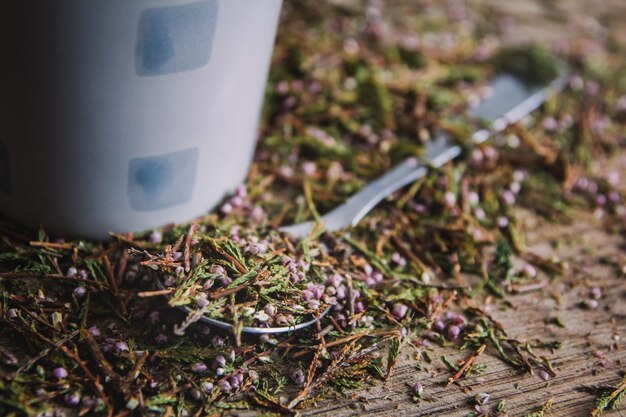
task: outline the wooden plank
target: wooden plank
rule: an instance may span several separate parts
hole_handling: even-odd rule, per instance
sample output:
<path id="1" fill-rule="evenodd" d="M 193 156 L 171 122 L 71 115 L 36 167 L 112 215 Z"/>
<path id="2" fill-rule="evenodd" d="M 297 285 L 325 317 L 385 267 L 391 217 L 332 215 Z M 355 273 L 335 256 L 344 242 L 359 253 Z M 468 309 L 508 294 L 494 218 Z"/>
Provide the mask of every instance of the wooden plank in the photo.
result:
<path id="1" fill-rule="evenodd" d="M 430 354 L 435 360 L 421 372 L 415 370 L 414 349 L 404 349 L 398 368 L 389 382 L 375 387 L 351 393 L 352 398 L 326 401 L 302 416 L 352 416 L 361 414 L 375 416 L 463 416 L 472 411 L 471 398 L 478 393 L 485 392 L 493 396 L 490 405 L 495 406 L 499 400 L 505 399 L 509 415 L 521 415 L 541 406 L 553 396 L 552 416 L 588 416 L 593 406 L 594 394 L 580 390 L 586 386 L 618 383 L 621 379 L 620 372 L 626 359 L 626 350 L 621 350 L 615 336 L 626 335 L 626 306 L 623 299 L 626 292 L 626 279 L 615 267 L 605 264 L 607 256 L 621 257 L 623 242 L 622 237 L 605 233 L 592 214 L 577 212 L 576 223 L 570 225 L 550 226 L 542 220 L 526 215 L 527 222 L 533 229 L 528 231 L 529 249 L 546 255 L 557 254 L 570 263 L 569 272 L 563 277 L 555 280 L 541 292 L 523 294 L 511 297 L 513 307 L 506 310 L 493 309 L 492 315 L 504 324 L 510 335 L 521 340 L 535 339 L 563 341 L 563 347 L 549 356 L 559 375 L 547 383 L 536 375 L 532 376 L 512 369 L 492 355 L 482 355 L 478 361 L 488 364 L 486 372 L 462 381 L 459 385 L 444 386 L 450 374 L 438 359 L 444 354 L 457 360 L 467 354 L 452 348 L 434 348 Z M 596 311 L 585 309 L 580 304 L 593 286 L 601 286 L 604 294 Z M 434 402 L 411 403 L 411 386 L 420 379 L 425 386 L 427 395 L 434 397 Z M 594 352 L 601 352 L 615 364 L 610 368 L 604 368 Z M 564 239 L 563 247 L 557 251 L 547 248 L 546 242 Z M 560 316 L 567 327 L 561 328 L 545 319 Z M 562 299 L 559 306 L 552 294 L 559 294 Z M 368 401 L 355 401 L 358 396 Z"/>

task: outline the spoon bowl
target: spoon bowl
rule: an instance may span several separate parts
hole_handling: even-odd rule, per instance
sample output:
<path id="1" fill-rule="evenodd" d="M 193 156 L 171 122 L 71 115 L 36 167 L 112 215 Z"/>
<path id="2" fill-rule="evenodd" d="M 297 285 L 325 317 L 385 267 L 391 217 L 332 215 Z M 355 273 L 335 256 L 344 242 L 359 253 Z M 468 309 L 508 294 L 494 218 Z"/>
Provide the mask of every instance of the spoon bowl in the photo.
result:
<path id="1" fill-rule="evenodd" d="M 285 333 L 296 331 L 311 326 L 327 315 L 332 306 L 328 306 L 320 315 L 320 316 L 299 324 L 289 326 L 265 327 L 243 326 L 240 332 L 247 334 L 256 334 L 256 335 Z M 234 326 L 230 323 L 204 316 L 202 316 L 199 321 L 214 327 L 220 328 L 226 330 L 234 331 L 235 330 Z M 158 277 L 155 281 L 157 287 L 161 290 L 166 290 L 167 288 Z M 182 306 L 178 308 L 188 314 L 193 313 L 192 309 L 186 306 Z"/>

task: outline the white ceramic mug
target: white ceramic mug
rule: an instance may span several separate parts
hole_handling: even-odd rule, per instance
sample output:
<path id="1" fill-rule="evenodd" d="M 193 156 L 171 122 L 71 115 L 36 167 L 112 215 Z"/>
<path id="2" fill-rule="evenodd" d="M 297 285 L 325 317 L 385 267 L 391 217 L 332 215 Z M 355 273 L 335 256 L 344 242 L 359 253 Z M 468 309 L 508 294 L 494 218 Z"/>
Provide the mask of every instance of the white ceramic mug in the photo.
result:
<path id="1" fill-rule="evenodd" d="M 183 222 L 205 213 L 245 178 L 255 147 L 258 122 L 282 0 L 4 0 L 0 5 L 0 47 L 4 63 L 0 67 L 0 212 L 34 228 L 41 225 L 54 234 L 104 239 L 111 232 L 139 231 L 172 222 Z"/>

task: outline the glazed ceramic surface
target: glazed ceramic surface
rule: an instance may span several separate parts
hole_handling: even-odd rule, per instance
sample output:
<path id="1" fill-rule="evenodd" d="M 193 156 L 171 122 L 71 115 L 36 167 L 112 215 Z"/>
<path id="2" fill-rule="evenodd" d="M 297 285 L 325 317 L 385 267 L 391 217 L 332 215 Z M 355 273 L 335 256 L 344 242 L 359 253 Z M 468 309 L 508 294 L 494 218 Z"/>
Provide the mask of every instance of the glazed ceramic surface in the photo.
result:
<path id="1" fill-rule="evenodd" d="M 7 0 L 0 4 L 0 47 L 4 64 L 0 66 L 0 212 L 33 227 L 43 225 L 54 234 L 106 239 L 109 232 L 139 231 L 168 223 L 186 221 L 207 212 L 245 177 L 254 150 L 258 121 L 282 0 L 63 0 L 59 1 Z"/>

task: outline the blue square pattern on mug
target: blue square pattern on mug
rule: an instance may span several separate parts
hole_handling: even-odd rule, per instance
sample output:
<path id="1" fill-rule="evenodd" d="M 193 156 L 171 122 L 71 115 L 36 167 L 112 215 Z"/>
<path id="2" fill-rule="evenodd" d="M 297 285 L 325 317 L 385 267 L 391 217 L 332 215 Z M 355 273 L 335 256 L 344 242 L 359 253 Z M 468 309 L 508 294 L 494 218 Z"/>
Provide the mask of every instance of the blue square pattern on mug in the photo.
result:
<path id="1" fill-rule="evenodd" d="M 204 0 L 198 2 L 177 6 L 172 6 L 148 9 L 142 12 L 139 22 L 138 35 L 135 56 L 135 72 L 141 76 L 153 76 L 169 74 L 201 68 L 207 64 L 210 60 L 214 35 L 217 22 L 218 8 L 218 0 Z"/>
<path id="2" fill-rule="evenodd" d="M 8 152 L 7 147 L 0 142 L 0 192 L 7 194 L 11 194 L 11 177 Z"/>
<path id="3" fill-rule="evenodd" d="M 129 166 L 127 193 L 133 210 L 142 211 L 155 211 L 186 203 L 192 199 L 197 170 L 198 158 L 198 147 L 160 155 L 131 159 Z"/>

